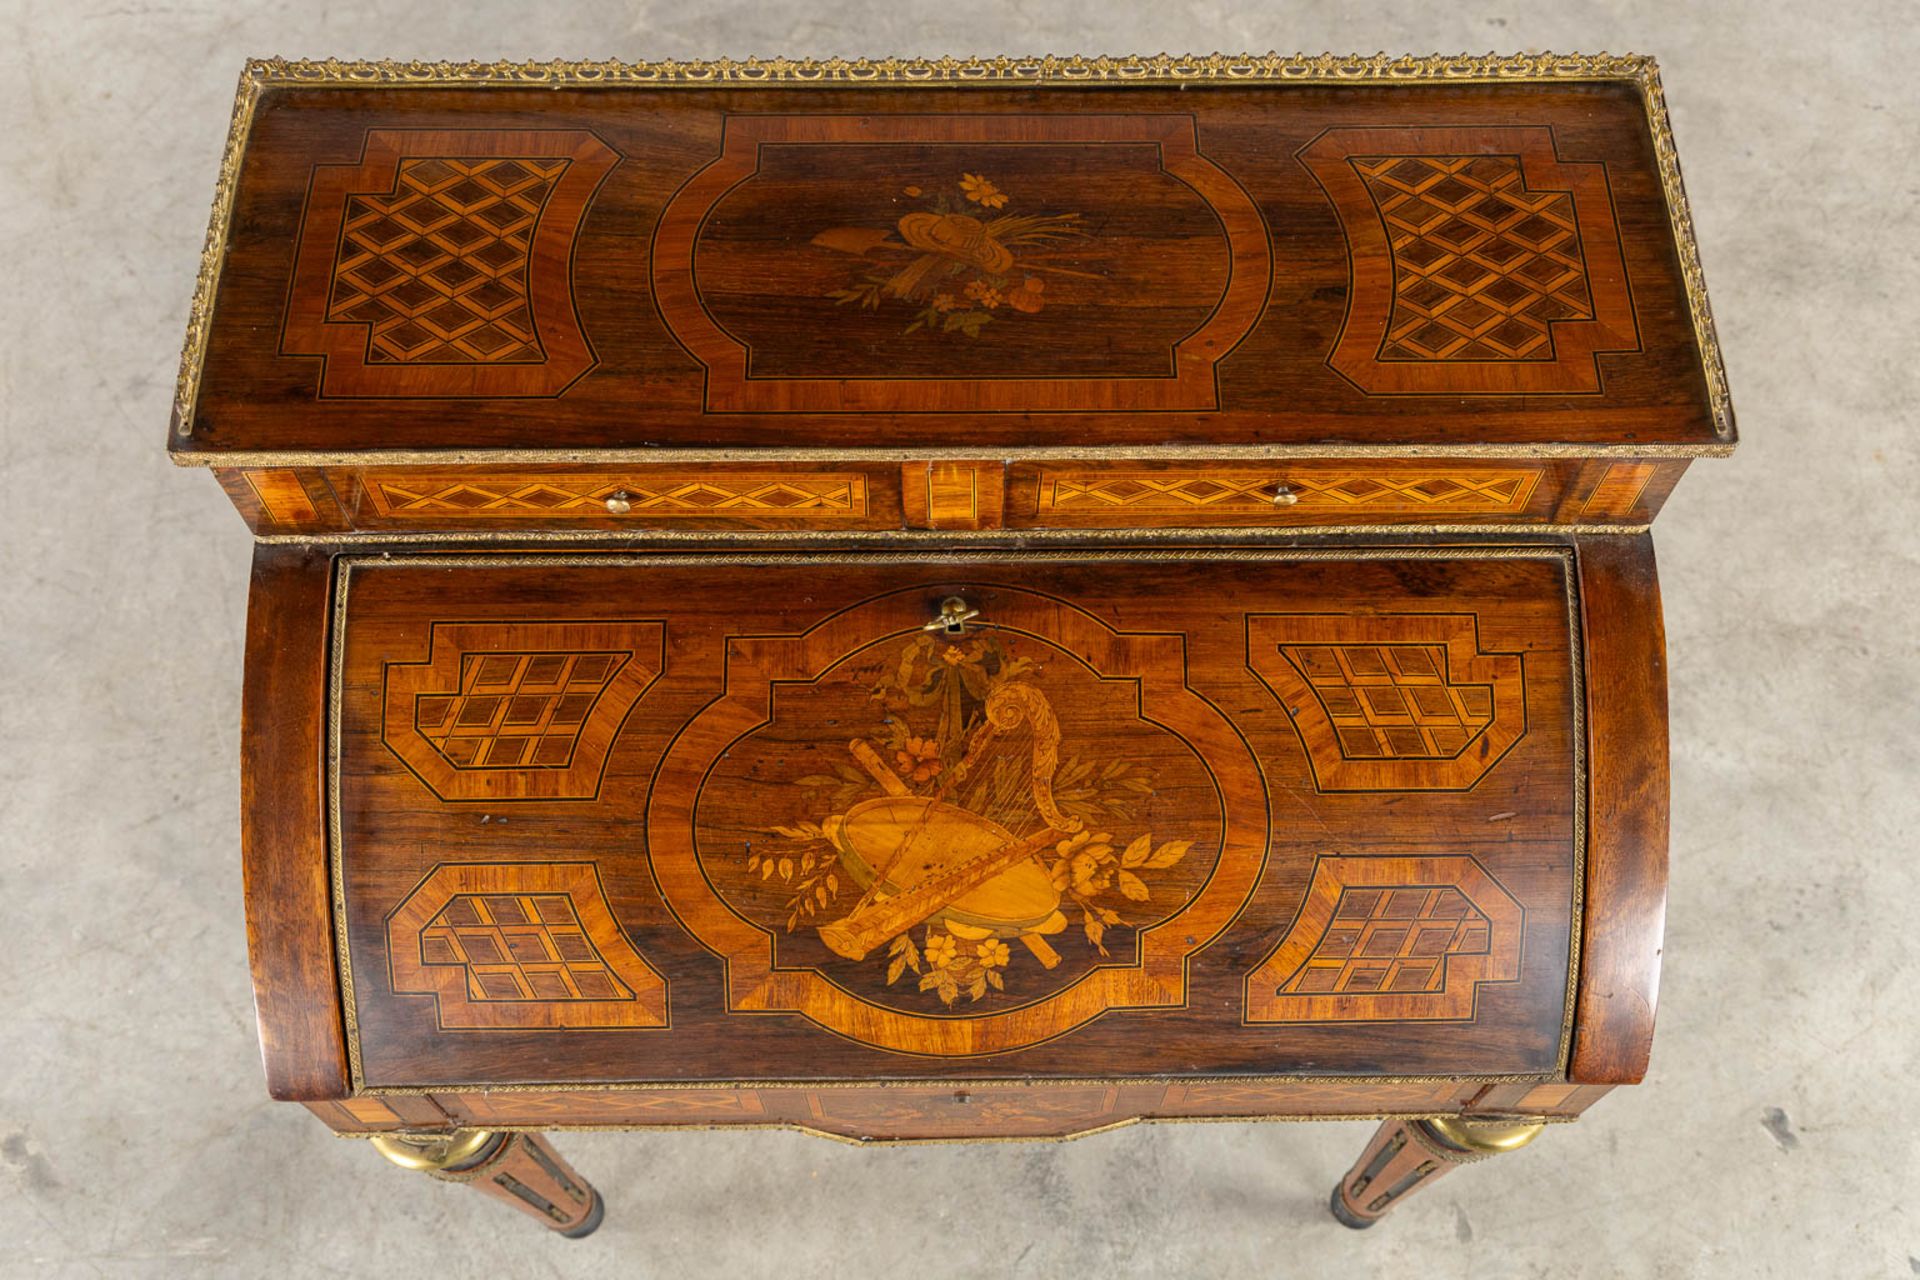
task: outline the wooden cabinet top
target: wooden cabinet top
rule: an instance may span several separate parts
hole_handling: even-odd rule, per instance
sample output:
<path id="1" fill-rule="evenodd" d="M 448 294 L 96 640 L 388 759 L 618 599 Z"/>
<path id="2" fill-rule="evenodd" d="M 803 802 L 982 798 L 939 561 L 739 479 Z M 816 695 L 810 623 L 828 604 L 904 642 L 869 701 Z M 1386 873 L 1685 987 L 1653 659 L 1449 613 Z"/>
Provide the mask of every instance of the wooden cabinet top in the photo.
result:
<path id="1" fill-rule="evenodd" d="M 1183 59 L 848 63 L 493 65 L 255 63 L 244 75 L 185 352 L 171 445 L 178 460 L 224 465 L 365 455 L 475 461 L 749 454 L 1208 450 L 1708 454 L 1731 448 L 1733 424 L 1657 76 L 1646 58 Z"/>

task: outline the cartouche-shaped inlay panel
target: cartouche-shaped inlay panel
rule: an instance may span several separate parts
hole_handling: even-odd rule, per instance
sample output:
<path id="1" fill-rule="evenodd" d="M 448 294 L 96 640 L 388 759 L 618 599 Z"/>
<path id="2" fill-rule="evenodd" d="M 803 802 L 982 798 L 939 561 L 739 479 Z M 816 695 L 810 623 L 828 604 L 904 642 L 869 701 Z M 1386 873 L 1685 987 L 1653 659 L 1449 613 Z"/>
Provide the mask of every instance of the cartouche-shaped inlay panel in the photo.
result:
<path id="1" fill-rule="evenodd" d="M 674 193 L 653 242 L 652 282 L 661 317 L 705 369 L 705 408 L 712 413 L 1036 412 L 1210 410 L 1219 407 L 1214 366 L 1252 330 L 1266 304 L 1272 276 L 1270 238 L 1260 212 L 1241 186 L 1199 151 L 1193 117 L 1181 115 L 873 115 L 729 115 L 719 155 Z"/>
<path id="2" fill-rule="evenodd" d="M 1183 1005 L 1186 959 L 1230 923 L 1254 887 L 1267 854 L 1267 797 L 1258 766 L 1233 724 L 1186 686 L 1181 636 L 1117 632 L 1085 611 L 1027 591 L 996 588 L 992 627 L 956 639 L 926 632 L 923 592 L 897 592 L 841 612 L 803 634 L 735 637 L 728 643 L 727 691 L 679 734 L 659 769 L 647 812 L 651 866 L 668 904 L 693 937 L 726 959 L 730 1011 L 793 1011 L 854 1040 L 901 1052 L 951 1056 L 1002 1052 L 1061 1035 L 1110 1009 Z"/>

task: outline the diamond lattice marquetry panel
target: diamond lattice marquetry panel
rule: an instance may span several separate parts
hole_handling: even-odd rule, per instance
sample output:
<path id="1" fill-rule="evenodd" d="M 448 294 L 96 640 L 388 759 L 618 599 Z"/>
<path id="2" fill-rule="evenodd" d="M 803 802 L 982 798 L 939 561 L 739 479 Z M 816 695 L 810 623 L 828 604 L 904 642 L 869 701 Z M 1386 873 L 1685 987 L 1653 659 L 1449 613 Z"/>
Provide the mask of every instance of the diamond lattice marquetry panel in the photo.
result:
<path id="1" fill-rule="evenodd" d="M 543 207 L 571 161 L 559 158 L 422 158 L 401 161 L 392 193 L 354 195 L 348 200 L 326 317 L 329 322 L 364 323 L 370 327 L 368 363 L 532 362 L 544 359 L 529 307 L 527 274 L 532 236 Z"/>
<path id="2" fill-rule="evenodd" d="M 1571 193 L 1527 190 L 1517 156 L 1391 156 L 1354 160 L 1387 227 L 1395 268 L 1394 303 L 1380 360 L 1548 360 L 1554 356 L 1550 325 L 1557 321 L 1593 319 L 1594 311 Z"/>

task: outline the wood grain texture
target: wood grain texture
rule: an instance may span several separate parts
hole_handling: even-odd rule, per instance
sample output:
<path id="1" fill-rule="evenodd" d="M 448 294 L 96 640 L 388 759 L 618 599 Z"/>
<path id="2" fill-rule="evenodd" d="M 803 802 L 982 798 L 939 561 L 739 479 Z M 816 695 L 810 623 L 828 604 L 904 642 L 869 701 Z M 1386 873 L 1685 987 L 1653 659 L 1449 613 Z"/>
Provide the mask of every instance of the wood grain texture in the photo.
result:
<path id="1" fill-rule="evenodd" d="M 1536 523 L 1549 519 L 1564 489 L 1576 478 L 1580 464 L 1570 460 L 1278 459 L 1257 463 L 1224 459 L 1187 461 L 1105 460 L 1020 461 L 1009 469 L 1008 523 L 1011 527 L 1152 528 L 1225 526 L 1262 527 L 1326 524 Z"/>
<path id="2" fill-rule="evenodd" d="M 1032 528 L 1065 529 L 1457 525 L 1640 524 L 1651 520 L 1687 465 L 1684 461 L 1541 459 L 1492 460 L 1291 458 L 1255 464 L 1226 458 L 1175 461 L 1111 459 L 808 464 L 791 462 L 597 466 L 400 466 L 222 469 L 221 482 L 256 532 L 278 534 L 463 530 L 524 534 L 545 529 L 728 531 Z"/>
<path id="3" fill-rule="evenodd" d="M 268 1087 L 343 1133 L 534 1127 L 781 1126 L 860 1141 L 1065 1137 L 1145 1120 L 1395 1115 L 1570 1118 L 1646 1070 L 1658 991 L 1668 817 L 1664 643 L 1650 542 L 1581 532 L 1650 522 L 1694 456 L 1731 447 L 1716 425 L 1658 144 L 1637 84 L 1545 82 L 989 85 L 268 85 L 247 102 L 245 146 L 210 252 L 170 449 L 209 466 L 257 534 L 367 536 L 391 555 L 263 545 L 255 556 L 243 715 L 243 860 L 251 964 Z M 597 1223 L 598 1197 L 547 1145 L 516 1133 L 455 1174 L 560 1229 Z M 1370 1217 L 1457 1162 L 1427 1127 L 1388 1125 L 1338 1193 L 1347 1213 Z M 1236 528 L 1314 533 L 1233 547 Z"/>
<path id="4" fill-rule="evenodd" d="M 363 1118 L 352 1117 L 338 1103 L 316 1113 L 339 1132 L 374 1132 L 395 1127 L 380 1111 L 381 1104 L 425 1104 L 447 1117 L 437 1125 L 536 1129 L 550 1126 L 624 1128 L 740 1128 L 787 1127 L 862 1141 L 918 1141 L 963 1138 L 1061 1138 L 1144 1120 L 1370 1117 L 1390 1113 L 1460 1114 L 1485 1086 L 1454 1081 L 1395 1082 L 1203 1079 L 1179 1083 L 1117 1080 L 1050 1084 L 959 1080 L 935 1085 L 885 1084 L 812 1088 L 774 1085 L 743 1088 L 458 1092 L 359 1098 L 352 1105 L 375 1107 Z"/>
<path id="5" fill-rule="evenodd" d="M 539 1134 L 517 1133 L 504 1136 L 490 1153 L 477 1162 L 433 1175 L 441 1179 L 468 1184 L 487 1196 L 535 1219 L 548 1229 L 567 1236 L 584 1236 L 597 1228 L 603 1209 L 598 1192 Z"/>
<path id="6" fill-rule="evenodd" d="M 1290 1072 L 1401 1075 L 1554 1075 L 1560 1064 L 1576 850 L 1567 564 L 1555 546 L 1151 555 L 1145 553 L 899 557 L 572 555 L 523 563 L 501 556 L 352 557 L 341 696 L 341 853 L 362 1074 L 374 1086 L 633 1080 L 943 1079 L 957 1072 L 1028 1079 Z M 1485 648 L 1526 655 L 1527 732 L 1469 789 L 1321 789 L 1288 709 L 1248 666 L 1248 619 L 1277 603 L 1306 601 L 1329 613 L 1475 614 Z M 668 663 L 620 724 L 596 795 L 570 799 L 515 785 L 476 803 L 438 798 L 385 744 L 382 672 L 390 661 L 418 662 L 436 621 L 511 633 L 515 627 L 631 625 L 635 601 L 668 636 Z M 440 1028 L 432 998 L 389 990 L 387 920 L 435 865 L 595 863 L 613 919 L 673 991 L 671 1027 Z M 1328 839 L 1353 858 L 1471 858 L 1524 915 L 1462 945 L 1500 947 L 1502 969 L 1439 1019 L 1360 1022 L 1338 1009 L 1309 1021 L 1253 1023 L 1243 1017 L 1244 983 L 1293 922 Z M 1417 982 L 1425 939 L 1406 940 L 1397 899 L 1382 906 L 1376 941 L 1408 944 L 1389 990 Z M 947 641 L 919 629 L 955 593 L 995 626 Z M 948 851 L 908 865 L 894 857 L 930 823 Z M 1377 966 L 1363 953 L 1349 978 L 1361 985 Z"/>
<path id="7" fill-rule="evenodd" d="M 1552 515 L 1555 522 L 1578 525 L 1647 524 L 1655 518 L 1691 463 L 1684 459 L 1605 459 L 1587 459 L 1578 464 L 1577 474 L 1558 493 Z"/>
<path id="8" fill-rule="evenodd" d="M 345 1133 L 366 1133 L 453 1128 L 458 1122 L 432 1098 L 421 1093 L 380 1097 L 364 1095 L 326 1101 L 310 1101 L 303 1104 L 309 1111 L 335 1131 Z"/>
<path id="9" fill-rule="evenodd" d="M 293 534 L 311 536 L 347 530 L 353 526 L 349 514 L 343 511 L 321 474 L 315 469 L 289 468 L 222 468 L 215 471 L 216 478 L 252 531 L 261 534 Z"/>
<path id="10" fill-rule="evenodd" d="M 1670 804 L 1665 640 L 1651 538 L 1581 538 L 1578 554 L 1588 675 L 1588 729 L 1592 759 L 1585 923 L 1570 1080 L 1592 1084 L 1631 1084 L 1643 1078 L 1650 1055 L 1657 1003 L 1665 915 Z"/>
<path id="11" fill-rule="evenodd" d="M 1573 1117 L 1579 1115 L 1609 1093 L 1614 1086 L 1557 1082 L 1535 1083 L 1505 1083 L 1485 1085 L 1472 1095 L 1464 1114 L 1480 1116 L 1526 1116 Z"/>
<path id="12" fill-rule="evenodd" d="M 1666 492 L 1670 491 L 1686 463 L 1628 462 L 1610 461 L 1602 470 L 1580 507 L 1579 517 L 1582 522 L 1616 520 L 1650 519 Z"/>
<path id="13" fill-rule="evenodd" d="M 269 87 L 256 105 L 194 421 L 175 449 L 192 456 L 254 451 L 868 447 L 983 451 L 1011 445 L 1717 445 L 1643 104 L 1631 84 L 1567 83 L 1508 85 L 1094 87 L 1044 95 L 1019 87 L 602 89 Z M 1357 388 L 1334 348 L 1378 300 L 1357 245 L 1384 215 L 1333 197 L 1298 154 L 1319 138 L 1386 139 L 1468 164 L 1426 192 L 1452 212 L 1396 251 L 1409 259 L 1483 221 L 1433 297 L 1407 297 L 1472 336 L 1461 350 L 1415 328 L 1378 360 L 1384 383 Z M 1523 183 L 1454 190 L 1510 138 L 1523 140 Z M 502 170 L 498 156 L 536 134 L 570 167 L 536 200 L 538 155 Z M 580 182 L 605 156 L 618 157 L 589 195 Z M 378 386 L 340 379 L 351 354 Z M 1550 277 L 1575 262 L 1585 275 L 1574 285 Z M 418 201 L 394 186 L 404 162 Z"/>
<path id="14" fill-rule="evenodd" d="M 909 528 L 970 530 L 998 528 L 1003 525 L 1006 488 L 1006 467 L 1003 463 L 975 461 L 904 462 L 901 468 L 901 492 L 905 523 Z"/>
<path id="15" fill-rule="evenodd" d="M 428 529 L 522 531 L 544 528 L 724 530 L 890 529 L 902 527 L 899 467 L 778 463 L 743 465 L 714 464 L 687 466 L 360 467 L 315 469 L 358 529 L 372 531 Z"/>
<path id="16" fill-rule="evenodd" d="M 1244 189 L 1198 151 L 1193 116 L 1062 111 L 1034 114 L 912 114 L 872 110 L 859 115 L 745 113 L 726 119 L 720 155 L 677 191 L 662 213 L 653 248 L 653 290 L 668 328 L 706 368 L 704 407 L 711 413 L 981 413 L 1212 410 L 1218 407 L 1215 364 L 1246 336 L 1265 305 L 1273 259 L 1265 227 Z M 801 283 L 812 263 L 783 247 L 769 254 L 763 232 L 771 224 L 813 217 L 811 244 L 856 259 L 852 269 L 825 252 L 811 258 L 852 277 L 851 288 L 795 290 L 878 313 L 899 308 L 897 326 L 924 339 L 902 352 L 849 337 L 847 315 L 783 313 L 764 304 L 769 275 Z M 1109 305 L 1064 332 L 1059 316 L 1072 302 L 1099 303 L 1089 286 L 1155 286 L 1161 306 Z M 1048 342 L 994 353 L 973 350 L 987 323 L 1001 330 L 1021 314 Z M 865 184 L 881 226 L 876 230 L 834 188 L 849 181 Z M 1032 191 L 1046 183 L 1051 199 L 1040 212 L 1002 188 Z M 1125 211 L 1144 205 L 1167 213 L 1126 225 Z M 951 202 L 927 192 L 952 184 Z"/>
<path id="17" fill-rule="evenodd" d="M 262 1053 L 269 1091 L 275 1098 L 308 1101 L 346 1097 L 349 1091 L 348 1064 L 340 994 L 335 977 L 325 798 L 326 646 L 332 563 L 326 555 L 306 548 L 257 548 L 249 608 L 242 718 L 242 851 L 249 951 Z"/>
<path id="18" fill-rule="evenodd" d="M 1368 1227 L 1412 1194 L 1426 1188 L 1451 1171 L 1484 1157 L 1459 1152 L 1437 1140 L 1432 1131 L 1414 1119 L 1389 1119 L 1383 1122 L 1336 1188 L 1334 1201 L 1335 1213 L 1347 1226 Z"/>

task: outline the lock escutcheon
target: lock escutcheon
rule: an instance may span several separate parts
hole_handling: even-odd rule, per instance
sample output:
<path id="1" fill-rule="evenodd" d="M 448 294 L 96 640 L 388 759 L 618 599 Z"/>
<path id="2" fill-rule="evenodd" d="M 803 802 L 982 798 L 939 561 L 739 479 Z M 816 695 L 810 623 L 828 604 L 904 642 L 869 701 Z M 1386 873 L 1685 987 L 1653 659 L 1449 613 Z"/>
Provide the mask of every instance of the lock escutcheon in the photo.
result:
<path id="1" fill-rule="evenodd" d="M 965 623 L 979 616 L 979 611 L 973 608 L 960 596 L 951 596 L 942 601 L 939 616 L 924 625 L 923 630 L 940 632 L 952 637 L 965 634 Z"/>

